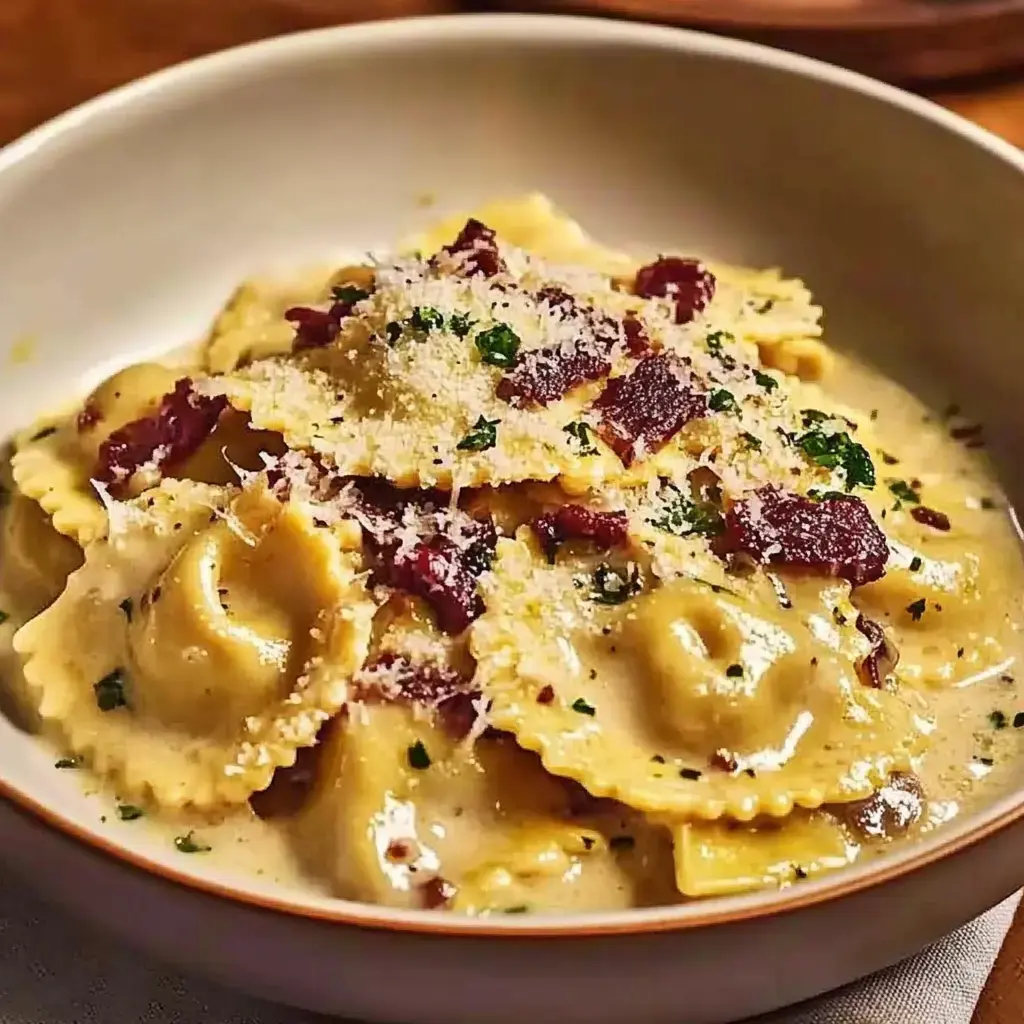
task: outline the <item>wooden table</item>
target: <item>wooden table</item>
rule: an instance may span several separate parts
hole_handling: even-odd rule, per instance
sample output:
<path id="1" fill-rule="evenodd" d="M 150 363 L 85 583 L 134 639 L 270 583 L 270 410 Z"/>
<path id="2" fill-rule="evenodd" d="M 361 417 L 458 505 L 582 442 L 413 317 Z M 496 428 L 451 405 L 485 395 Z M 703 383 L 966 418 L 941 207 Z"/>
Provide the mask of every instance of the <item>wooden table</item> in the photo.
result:
<path id="1" fill-rule="evenodd" d="M 202 53 L 270 35 L 355 20 L 418 13 L 447 13 L 461 6 L 456 0 L 0 0 L 0 145 L 39 122 L 95 94 L 153 70 Z M 1024 147 L 1024 69 L 1020 75 L 934 91 L 933 98 Z M 1019 914 L 978 1008 L 974 1024 L 1020 1024 L 1024 1019 L 1024 912 Z"/>

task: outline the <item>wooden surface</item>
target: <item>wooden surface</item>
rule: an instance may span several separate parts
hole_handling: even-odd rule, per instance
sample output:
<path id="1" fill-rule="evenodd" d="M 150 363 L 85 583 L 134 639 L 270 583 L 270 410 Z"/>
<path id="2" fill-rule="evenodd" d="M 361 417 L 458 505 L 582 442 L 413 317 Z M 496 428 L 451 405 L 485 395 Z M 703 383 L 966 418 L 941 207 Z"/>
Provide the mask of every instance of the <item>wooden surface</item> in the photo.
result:
<path id="1" fill-rule="evenodd" d="M 96 93 L 163 66 L 236 43 L 289 31 L 367 18 L 454 10 L 459 4 L 442 0 L 0 0 L 0 144 L 8 141 L 40 121 Z M 934 98 L 1024 147 L 1024 70 L 1017 78 L 1011 76 L 935 91 Z M 1024 913 L 1020 914 L 980 1003 L 974 1024 L 1020 1024 L 1024 1019 Z"/>
<path id="2" fill-rule="evenodd" d="M 1024 64 L 1024 0 L 490 0 L 495 7 L 512 9 L 527 8 L 558 13 L 593 13 L 728 32 L 750 40 L 800 52 L 890 81 L 936 81 L 958 75 L 986 73 Z"/>

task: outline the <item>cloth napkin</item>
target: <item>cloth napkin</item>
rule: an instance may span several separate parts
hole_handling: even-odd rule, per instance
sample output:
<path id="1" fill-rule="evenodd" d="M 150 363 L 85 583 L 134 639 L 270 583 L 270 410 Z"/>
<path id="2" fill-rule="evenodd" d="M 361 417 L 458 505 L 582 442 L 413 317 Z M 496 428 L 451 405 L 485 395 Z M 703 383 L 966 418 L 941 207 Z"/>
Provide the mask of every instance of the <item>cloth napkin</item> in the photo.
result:
<path id="1" fill-rule="evenodd" d="M 0 1024 L 323 1024 L 328 1018 L 250 999 L 197 979 L 183 977 L 163 967 L 143 963 L 137 955 L 115 945 L 77 921 L 66 918 L 11 881 L 0 879 Z M 976 1002 L 1021 899 L 1019 894 L 902 964 L 822 998 L 747 1024 L 969 1024 Z"/>

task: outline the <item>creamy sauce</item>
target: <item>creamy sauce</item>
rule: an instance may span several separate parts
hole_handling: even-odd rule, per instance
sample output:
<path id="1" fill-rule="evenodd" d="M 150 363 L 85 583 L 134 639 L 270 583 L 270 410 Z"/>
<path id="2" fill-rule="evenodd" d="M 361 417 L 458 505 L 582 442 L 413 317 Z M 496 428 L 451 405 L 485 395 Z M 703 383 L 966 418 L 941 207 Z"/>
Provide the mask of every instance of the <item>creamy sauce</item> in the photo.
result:
<path id="1" fill-rule="evenodd" d="M 54 745 L 54 762 L 98 801 L 98 816 L 112 835 L 144 828 L 157 843 L 230 872 L 284 887 L 402 906 L 422 906 L 422 880 L 441 866 L 459 877 L 459 893 L 437 899 L 467 913 L 580 910 L 665 904 L 678 900 L 671 840 L 711 851 L 717 825 L 667 817 L 656 786 L 645 814 L 588 796 L 582 786 L 549 776 L 527 742 L 486 736 L 471 750 L 443 741 L 436 722 L 392 705 L 366 705 L 341 716 L 319 751 L 299 809 L 263 820 L 247 805 L 222 817 L 162 811 L 108 791 Z M 874 839 L 842 832 L 801 867 L 757 866 L 763 881 L 793 882 L 813 871 L 883 852 L 894 842 L 912 841 L 1018 787 L 1024 711 L 1017 679 L 1022 640 L 1024 568 L 1014 519 L 973 441 L 978 437 L 956 418 L 930 413 L 896 384 L 842 357 L 834 357 L 825 386 L 807 385 L 799 397 L 805 407 L 846 405 L 862 433 L 877 438 L 883 450 L 876 488 L 863 499 L 895 543 L 885 578 L 836 597 L 834 581 L 792 580 L 792 605 L 813 650 L 843 606 L 893 628 L 901 651 L 895 675 L 923 697 L 920 717 L 929 742 L 923 753 L 907 754 L 927 798 L 925 813 L 903 836 Z M 77 544 L 58 534 L 38 505 L 16 491 L 6 465 L 0 478 L 7 499 L 0 522 L 0 710 L 30 730 L 39 724 L 11 641 L 15 630 L 53 602 L 83 558 Z M 609 616 L 606 631 L 583 642 L 559 636 L 568 675 L 588 669 L 595 688 L 573 708 L 585 716 L 608 711 L 630 675 L 671 676 L 675 654 L 646 628 L 673 630 L 684 619 L 667 584 L 663 608 L 642 628 Z M 407 610 L 408 622 L 374 626 L 377 652 L 426 650 L 448 667 L 461 667 L 469 656 L 465 645 L 438 636 Z M 789 738 L 770 735 L 769 709 L 741 701 L 736 733 L 745 737 L 761 730 L 759 772 L 768 746 L 783 763 Z M 672 693 L 662 702 L 666 715 L 651 731 L 672 727 L 687 742 L 703 742 L 689 691 L 669 724 Z M 510 532 L 529 516 L 534 498 L 527 484 L 494 513 Z M 836 822 L 796 803 L 808 843 L 821 842 L 820 828 L 836 833 Z M 138 416 L 134 395 L 107 384 L 120 423 Z M 725 658 L 740 676 L 761 653 L 740 644 Z M 950 518 L 951 531 L 929 528 L 913 510 L 934 507 Z M 780 702 L 799 690 L 800 675 L 789 670 Z M 694 883 L 701 892 L 731 891 L 710 876 Z M 776 611 L 757 628 L 773 628 L 789 614 Z M 720 709 L 710 706 L 707 720 L 722 732 Z M 256 593 L 261 581 L 246 578 L 239 585 Z M 622 706 L 616 713 L 637 719 L 637 707 Z M 666 763 L 661 753 L 643 762 Z"/>

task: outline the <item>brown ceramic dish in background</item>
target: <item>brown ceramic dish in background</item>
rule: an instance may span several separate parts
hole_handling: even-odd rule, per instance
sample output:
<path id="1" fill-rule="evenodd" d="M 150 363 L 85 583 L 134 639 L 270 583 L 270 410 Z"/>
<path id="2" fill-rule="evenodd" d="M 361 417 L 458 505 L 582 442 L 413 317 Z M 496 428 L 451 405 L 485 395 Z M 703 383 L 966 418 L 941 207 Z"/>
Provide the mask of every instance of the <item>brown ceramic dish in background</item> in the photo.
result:
<path id="1" fill-rule="evenodd" d="M 817 57 L 890 81 L 909 82 L 941 79 L 1024 65 L 1024 0 L 490 0 L 490 6 L 510 10 L 535 10 L 556 13 L 594 14 L 672 24 L 720 32 Z"/>
<path id="2" fill-rule="evenodd" d="M 0 153 L 0 350 L 27 332 L 36 337 L 37 359 L 0 375 L 0 433 L 67 398 L 97 365 L 129 362 L 199 335 L 236 281 L 256 271 L 384 245 L 443 213 L 498 196 L 541 190 L 610 244 L 649 250 L 691 247 L 743 265 L 780 265 L 811 282 L 829 312 L 829 337 L 924 394 L 947 396 L 953 381 L 964 408 L 981 409 L 1005 456 L 1024 446 L 1018 384 L 1024 370 L 1018 339 L 1024 304 L 1017 273 L 1024 260 L 1024 158 L 1013 148 L 937 107 L 847 72 L 716 37 L 604 20 L 493 16 L 386 23 L 282 38 L 170 70 L 78 108 Z M 106 829 L 69 772 L 55 772 L 48 752 L 0 719 L 0 856 L 54 900 L 101 923 L 137 946 L 261 995 L 348 1017 L 426 1022 L 557 1020 L 723 1022 L 810 996 L 896 961 L 979 913 L 1021 885 L 1024 788 L 889 856 L 790 889 L 643 911 L 480 920 L 354 904 L 284 888 L 183 857 L 140 832 Z M 1004 482 L 1012 498 L 1024 492 L 1020 459 L 1006 458 Z M 416 207 L 423 192 L 435 193 L 442 211 Z"/>

